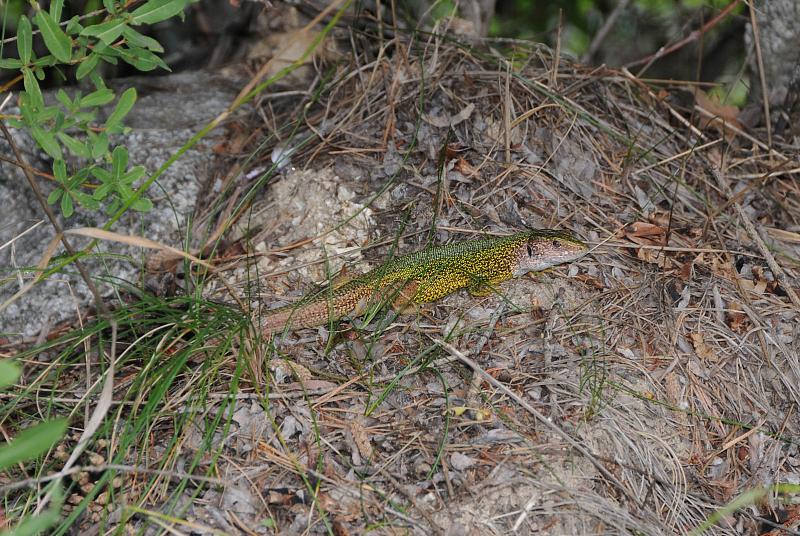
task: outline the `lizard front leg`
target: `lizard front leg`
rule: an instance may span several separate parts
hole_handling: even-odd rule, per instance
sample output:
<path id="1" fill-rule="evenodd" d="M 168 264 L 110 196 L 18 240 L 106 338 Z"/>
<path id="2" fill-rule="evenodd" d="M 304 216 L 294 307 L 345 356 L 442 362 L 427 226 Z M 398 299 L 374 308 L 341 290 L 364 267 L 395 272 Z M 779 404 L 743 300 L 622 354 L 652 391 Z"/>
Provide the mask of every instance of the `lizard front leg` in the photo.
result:
<path id="1" fill-rule="evenodd" d="M 507 277 L 497 277 L 489 279 L 485 279 L 474 277 L 467 287 L 467 291 L 474 297 L 484 297 L 498 292 L 497 286 L 501 283 L 511 278 Z"/>

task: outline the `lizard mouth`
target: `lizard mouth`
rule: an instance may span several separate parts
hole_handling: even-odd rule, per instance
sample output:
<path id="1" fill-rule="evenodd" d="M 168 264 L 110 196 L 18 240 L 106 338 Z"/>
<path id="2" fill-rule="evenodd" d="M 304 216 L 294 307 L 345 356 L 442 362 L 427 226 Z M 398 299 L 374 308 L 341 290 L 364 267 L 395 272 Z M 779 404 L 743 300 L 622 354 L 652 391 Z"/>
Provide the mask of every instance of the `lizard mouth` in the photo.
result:
<path id="1" fill-rule="evenodd" d="M 587 248 L 575 246 L 574 248 L 565 249 L 557 253 L 553 252 L 549 252 L 545 254 L 529 256 L 526 251 L 521 252 L 517 269 L 513 271 L 515 276 L 520 276 L 532 271 L 540 271 L 562 264 L 574 261 L 584 256 L 587 252 Z"/>

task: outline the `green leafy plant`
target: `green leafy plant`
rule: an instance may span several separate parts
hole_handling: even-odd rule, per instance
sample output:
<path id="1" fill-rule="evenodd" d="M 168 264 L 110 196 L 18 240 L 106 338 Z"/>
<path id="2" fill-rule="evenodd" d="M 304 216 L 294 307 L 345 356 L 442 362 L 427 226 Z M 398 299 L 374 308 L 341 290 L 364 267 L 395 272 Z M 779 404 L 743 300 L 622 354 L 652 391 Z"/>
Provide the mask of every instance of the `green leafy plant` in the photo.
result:
<path id="1" fill-rule="evenodd" d="M 128 132 L 123 121 L 134 105 L 137 97 L 136 89 L 130 87 L 118 96 L 108 87 L 97 69 L 103 63 L 117 65 L 120 60 L 142 71 L 169 68 L 158 55 L 164 51 L 159 42 L 137 30 L 138 26 L 160 22 L 182 13 L 189 0 L 148 0 L 129 12 L 125 3 L 109 0 L 103 0 L 106 16 L 95 24 L 83 25 L 87 17 L 75 16 L 62 23 L 64 0 L 54 0 L 47 11 L 36 2 L 32 2 L 34 13 L 31 18 L 21 14 L 16 26 L 18 58 L 0 58 L 0 69 L 19 70 L 24 88 L 18 98 L 19 116 L 7 119 L 10 125 L 28 132 L 42 150 L 53 159 L 53 176 L 58 186 L 47 199 L 50 204 L 58 203 L 65 217 L 72 216 L 77 204 L 89 210 L 98 210 L 104 203 L 109 212 L 114 212 L 132 198 L 132 183 L 144 176 L 144 168 L 136 166 L 128 170 L 128 152 L 122 147 L 112 148 L 112 135 Z M 65 68 L 72 68 L 76 82 L 87 78 L 94 89 L 86 95 L 77 90 L 72 97 L 64 90 L 57 91 L 55 104 L 46 103 L 40 84 L 51 72 L 64 78 Z M 148 212 L 153 206 L 147 198 L 140 198 L 129 206 L 135 210 Z M 34 41 L 38 36 L 42 39 L 48 54 L 38 57 L 34 48 Z M 98 120 L 100 109 L 115 102 L 114 107 L 104 122 Z M 79 159 L 83 164 L 69 170 L 70 155 Z M 101 181 L 99 186 L 87 182 L 92 177 Z"/>
<path id="2" fill-rule="evenodd" d="M 15 438 L 4 444 L 0 445 L 0 472 L 6 471 L 18 465 L 35 459 L 46 452 L 66 434 L 67 424 L 66 419 L 55 419 L 36 424 L 18 433 Z M 58 521 L 63 498 L 63 494 L 59 482 L 54 481 L 47 490 L 52 493 L 52 501 L 49 509 L 37 516 L 30 516 L 23 520 L 11 531 L 2 531 L 0 535 L 12 534 L 18 536 L 29 534 L 36 534 L 52 526 Z M 4 389 L 14 384 L 21 375 L 21 370 L 17 364 L 9 360 L 0 360 L 0 389 Z"/>

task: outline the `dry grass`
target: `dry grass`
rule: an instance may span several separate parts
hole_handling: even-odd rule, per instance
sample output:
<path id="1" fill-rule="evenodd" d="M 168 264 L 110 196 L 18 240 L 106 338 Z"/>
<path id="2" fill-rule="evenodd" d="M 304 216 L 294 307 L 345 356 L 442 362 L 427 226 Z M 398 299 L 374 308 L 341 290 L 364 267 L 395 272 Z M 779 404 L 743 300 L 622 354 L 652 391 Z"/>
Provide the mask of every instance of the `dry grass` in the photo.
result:
<path id="1" fill-rule="evenodd" d="M 304 469 L 316 462 L 326 476 L 319 495 L 323 510 L 346 526 L 366 528 L 373 522 L 430 533 L 462 527 L 476 534 L 542 530 L 558 533 L 637 532 L 647 534 L 686 533 L 746 489 L 800 478 L 797 453 L 798 353 L 795 341 L 798 307 L 791 301 L 798 262 L 797 154 L 777 144 L 771 151 L 754 135 L 706 117 L 715 115 L 697 105 L 680 106 L 673 95 L 692 90 L 689 86 L 647 86 L 626 73 L 555 62 L 546 49 L 520 47 L 512 51 L 513 62 L 432 35 L 413 43 L 401 37 L 359 54 L 349 68 L 340 68 L 301 128 L 319 135 L 291 158 L 305 169 L 333 168 L 339 179 L 315 171 L 323 184 L 353 192 L 358 205 L 347 215 L 366 218 L 372 266 L 385 257 L 387 243 L 398 239 L 402 252 L 424 247 L 431 228 L 437 242 L 529 226 L 570 228 L 598 245 L 592 256 L 572 268 L 507 285 L 507 300 L 524 311 L 493 315 L 503 300 L 450 297 L 423 318 L 376 329 L 373 325 L 327 345 L 305 331 L 281 346 L 295 361 L 315 370 L 304 380 L 319 381 L 327 371 L 350 378 L 346 389 L 309 397 L 302 418 L 308 428 L 286 447 Z M 316 241 L 281 250 L 284 265 L 322 253 L 343 251 L 357 261 L 363 228 L 308 205 L 302 217 L 317 224 Z M 255 219 L 253 244 L 292 245 L 309 234 L 293 235 L 295 209 L 277 199 L 277 212 Z M 530 413 L 506 391 L 470 378 L 460 364 L 440 362 L 418 366 L 442 355 L 433 342 L 444 336 L 539 413 Z M 781 519 L 775 497 L 723 518 L 711 531 L 726 533 L 754 532 L 764 519 Z M 286 463 L 258 474 L 259 487 L 292 487 Z M 298 281 L 325 279 L 324 269 L 305 268 L 281 290 L 298 288 Z M 275 186 L 299 193 L 309 183 L 289 172 Z M 267 285 L 286 280 L 283 270 L 264 261 Z M 760 248 L 746 228 L 755 223 L 770 249 Z M 264 128 L 281 124 L 289 118 L 276 111 Z M 379 405 L 372 402 L 389 380 L 395 382 Z M 789 286 L 779 285 L 775 265 L 788 272 Z M 292 414 L 292 405 L 271 408 L 277 416 Z M 439 168 L 441 151 L 445 150 L 446 170 Z"/>
<path id="2" fill-rule="evenodd" d="M 197 229 L 223 229 L 231 247 L 219 249 L 217 268 L 257 306 L 335 274 L 346 261 L 358 269 L 377 265 L 395 248 L 402 252 L 482 233 L 506 233 L 526 226 L 569 228 L 595 245 L 592 255 L 574 265 L 503 285 L 504 295 L 478 299 L 456 294 L 414 317 L 375 316 L 333 336 L 326 329 L 298 331 L 273 345 L 240 332 L 219 347 L 227 319 L 198 342 L 166 391 L 127 470 L 117 501 L 137 505 L 106 518 L 112 528 L 130 517 L 132 525 L 247 533 L 516 534 L 689 533 L 743 492 L 777 483 L 800 483 L 798 305 L 791 303 L 800 263 L 800 204 L 797 151 L 777 142 L 772 148 L 733 125 L 708 121 L 708 110 L 678 102 L 688 86 L 648 85 L 624 72 L 554 61 L 548 49 L 517 44 L 497 55 L 484 45 L 469 47 L 438 35 L 398 36 L 385 40 L 353 32 L 346 62 L 317 65 L 307 97 L 265 99 L 260 105 L 264 142 L 226 176 L 219 203 L 198 217 Z M 753 534 L 798 512 L 770 492 L 706 529 L 713 534 Z M 278 174 L 267 160 L 278 143 L 299 148 L 290 157 L 296 169 Z M 117 426 L 134 417 L 148 396 L 143 392 L 113 415 Z M 165 335 L 158 349 L 186 345 L 186 331 L 153 325 Z M 120 378 L 135 378 L 151 365 L 123 365 Z M 261 173 L 257 198 L 244 175 Z M 756 229 L 767 247 L 760 247 L 748 228 Z"/>

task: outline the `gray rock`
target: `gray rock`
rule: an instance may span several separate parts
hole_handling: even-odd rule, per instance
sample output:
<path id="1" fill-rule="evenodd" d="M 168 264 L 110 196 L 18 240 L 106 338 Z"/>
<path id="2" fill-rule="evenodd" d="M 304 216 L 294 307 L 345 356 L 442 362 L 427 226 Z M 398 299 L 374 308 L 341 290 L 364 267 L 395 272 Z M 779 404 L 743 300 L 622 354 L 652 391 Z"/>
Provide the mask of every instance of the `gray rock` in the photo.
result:
<path id="1" fill-rule="evenodd" d="M 157 78 L 152 77 L 124 79 L 110 85 L 119 93 L 127 87 L 136 87 L 139 97 L 126 123 L 133 130 L 117 142 L 128 147 L 130 165 L 144 165 L 150 174 L 154 172 L 194 134 L 229 105 L 242 85 L 212 73 L 194 72 Z M 0 277 L 0 303 L 5 301 L 35 276 L 30 268 L 35 267 L 55 233 L 20 170 L 9 163 L 0 162 Z M 153 211 L 145 214 L 130 211 L 113 226 L 112 231 L 146 237 L 156 241 L 179 247 L 185 238 L 188 217 L 194 212 L 214 158 L 211 148 L 214 139 L 207 137 L 186 153 L 165 172 L 149 190 L 149 197 L 154 203 Z M 90 293 L 72 265 L 40 283 L 0 314 L 0 334 L 12 338 L 31 337 L 57 323 L 71 317 L 91 303 Z M 107 242 L 100 244 L 96 251 L 114 254 L 114 258 L 97 256 L 83 261 L 105 297 L 113 294 L 115 285 L 123 281 L 137 285 L 144 257 L 140 249 Z M 15 142 L 24 152 L 29 164 L 39 169 L 50 171 L 53 164 L 41 153 L 29 149 L 35 145 L 20 132 L 14 130 Z M 108 219 L 104 212 L 94 213 L 79 209 L 68 221 L 60 220 L 64 227 L 102 226 Z M 40 179 L 39 183 L 46 196 L 52 189 L 51 183 Z M 0 143 L 0 152 L 10 157 L 11 150 L 7 143 Z M 88 242 L 72 237 L 73 246 L 80 247 Z M 210 135 L 219 137 L 220 129 Z M 57 254 L 64 253 L 60 245 Z"/>

